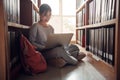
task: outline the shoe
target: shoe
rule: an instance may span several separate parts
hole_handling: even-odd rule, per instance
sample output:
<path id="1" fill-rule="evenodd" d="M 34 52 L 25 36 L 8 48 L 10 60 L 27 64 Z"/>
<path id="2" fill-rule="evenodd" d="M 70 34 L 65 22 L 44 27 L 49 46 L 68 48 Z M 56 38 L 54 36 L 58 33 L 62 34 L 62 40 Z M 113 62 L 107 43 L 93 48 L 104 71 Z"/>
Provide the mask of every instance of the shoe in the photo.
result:
<path id="1" fill-rule="evenodd" d="M 83 52 L 80 52 L 77 57 L 78 62 L 79 61 L 85 57 L 87 55 Z"/>
<path id="2" fill-rule="evenodd" d="M 67 62 L 62 58 L 52 58 L 54 59 L 49 59 L 48 62 L 50 65 L 61 68 L 61 67 L 65 66 Z"/>

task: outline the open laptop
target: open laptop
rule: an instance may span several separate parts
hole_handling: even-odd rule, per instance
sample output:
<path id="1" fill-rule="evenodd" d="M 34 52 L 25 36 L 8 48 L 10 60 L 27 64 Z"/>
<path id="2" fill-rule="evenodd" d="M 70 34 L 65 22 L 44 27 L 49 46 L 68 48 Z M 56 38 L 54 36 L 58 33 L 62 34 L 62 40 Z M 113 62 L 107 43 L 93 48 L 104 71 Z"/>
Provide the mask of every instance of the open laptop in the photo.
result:
<path id="1" fill-rule="evenodd" d="M 73 35 L 73 33 L 62 33 L 60 34 L 50 34 L 47 38 L 46 49 L 52 48 L 60 45 L 65 46 L 69 45 L 70 42 Z"/>

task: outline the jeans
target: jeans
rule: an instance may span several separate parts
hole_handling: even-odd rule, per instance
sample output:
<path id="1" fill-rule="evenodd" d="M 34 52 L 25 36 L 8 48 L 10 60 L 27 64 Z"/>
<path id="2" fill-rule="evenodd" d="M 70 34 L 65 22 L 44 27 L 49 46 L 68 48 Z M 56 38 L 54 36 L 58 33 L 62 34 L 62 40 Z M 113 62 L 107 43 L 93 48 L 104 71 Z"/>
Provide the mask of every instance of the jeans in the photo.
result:
<path id="1" fill-rule="evenodd" d="M 76 59 L 78 54 L 79 54 L 79 48 L 75 45 L 72 44 L 67 47 L 60 46 L 47 50 L 42 51 L 43 56 L 47 59 L 56 58 L 60 57 L 64 59 L 67 63 L 72 64 L 74 65 L 78 63 L 78 60 Z"/>

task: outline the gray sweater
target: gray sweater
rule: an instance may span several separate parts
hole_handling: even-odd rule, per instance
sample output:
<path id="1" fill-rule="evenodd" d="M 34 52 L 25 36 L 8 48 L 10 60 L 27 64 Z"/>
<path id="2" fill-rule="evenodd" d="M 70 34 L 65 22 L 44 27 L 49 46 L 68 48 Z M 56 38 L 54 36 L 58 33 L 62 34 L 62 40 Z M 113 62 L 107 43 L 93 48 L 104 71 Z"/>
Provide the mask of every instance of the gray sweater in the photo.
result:
<path id="1" fill-rule="evenodd" d="M 29 36 L 29 38 L 30 42 L 38 48 L 42 50 L 43 49 L 45 48 L 46 43 L 47 39 L 47 35 L 54 33 L 54 30 L 52 26 L 50 24 L 48 27 L 44 27 L 38 23 L 34 23 L 30 29 Z"/>

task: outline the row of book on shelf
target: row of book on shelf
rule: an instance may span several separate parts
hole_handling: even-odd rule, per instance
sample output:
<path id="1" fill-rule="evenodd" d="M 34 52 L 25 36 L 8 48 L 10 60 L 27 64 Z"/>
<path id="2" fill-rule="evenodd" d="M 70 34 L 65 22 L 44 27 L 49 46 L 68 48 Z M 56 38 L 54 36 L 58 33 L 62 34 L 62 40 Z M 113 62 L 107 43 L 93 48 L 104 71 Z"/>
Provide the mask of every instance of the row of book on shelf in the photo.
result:
<path id="1" fill-rule="evenodd" d="M 115 11 L 116 7 L 115 3 L 116 5 L 116 0 L 92 0 L 92 1 L 88 3 L 88 8 L 89 6 L 88 10 L 88 19 L 87 19 L 89 24 L 93 24 L 102 22 L 116 18 L 115 17 Z M 86 8 L 83 8 L 82 10 L 77 13 L 77 24 L 78 22 L 77 26 L 84 26 L 85 24 L 85 14 L 87 14 L 86 12 Z"/>
<path id="2" fill-rule="evenodd" d="M 5 10 L 5 11 L 7 15 L 7 21 L 9 22 L 20 23 L 20 4 L 22 4 L 20 0 L 4 0 Z M 34 11 L 33 6 L 32 8 L 32 17 L 33 23 L 39 20 L 39 16 L 37 12 Z M 38 0 L 32 0 L 36 5 L 37 7 L 38 5 Z M 28 1 L 32 2 L 30 0 Z M 26 5 L 27 5 L 27 4 L 26 3 Z M 32 6 L 32 5 L 31 4 L 31 6 Z M 25 7 L 25 6 L 24 5 L 24 7 Z M 28 12 L 28 14 L 29 14 L 29 13 Z"/>
<path id="3" fill-rule="evenodd" d="M 20 64 L 20 57 L 19 59 L 20 56 L 19 51 L 20 53 L 19 44 L 19 36 L 18 32 L 14 31 L 8 31 L 8 45 L 9 49 L 8 47 L 9 51 L 9 60 L 10 58 L 9 62 L 10 70 L 14 69 L 18 64 L 19 62 Z"/>
<path id="4" fill-rule="evenodd" d="M 7 15 L 7 21 L 11 22 L 20 23 L 20 0 L 4 0 L 5 10 L 5 11 Z"/>
<path id="5" fill-rule="evenodd" d="M 85 24 L 85 8 L 84 8 L 78 13 L 77 14 L 77 27 L 82 26 L 86 25 Z"/>
<path id="6" fill-rule="evenodd" d="M 10 73 L 10 80 L 17 80 L 15 78 L 18 76 L 21 68 L 20 55 L 20 45 L 19 47 L 20 43 L 19 40 L 20 42 L 20 32 L 18 31 L 13 31 L 9 30 L 8 33 L 8 52 L 9 50 L 8 55 L 9 57 L 8 58 L 9 60 L 8 65 Z"/>
<path id="7" fill-rule="evenodd" d="M 84 47 L 84 44 L 86 44 L 85 47 L 87 48 L 85 49 L 91 52 L 98 57 L 103 60 L 112 65 L 114 65 L 114 49 L 115 45 L 114 47 L 115 37 L 115 25 L 108 25 L 110 26 L 105 26 L 97 28 L 89 29 L 88 28 L 85 35 L 84 30 L 84 29 L 79 30 L 78 35 L 78 40 L 80 45 Z M 84 41 L 83 37 L 84 39 L 86 35 L 86 39 Z"/>
<path id="8" fill-rule="evenodd" d="M 85 29 L 79 29 L 81 30 L 77 30 L 77 33 L 78 37 L 77 38 L 77 42 L 83 47 L 85 47 Z"/>

